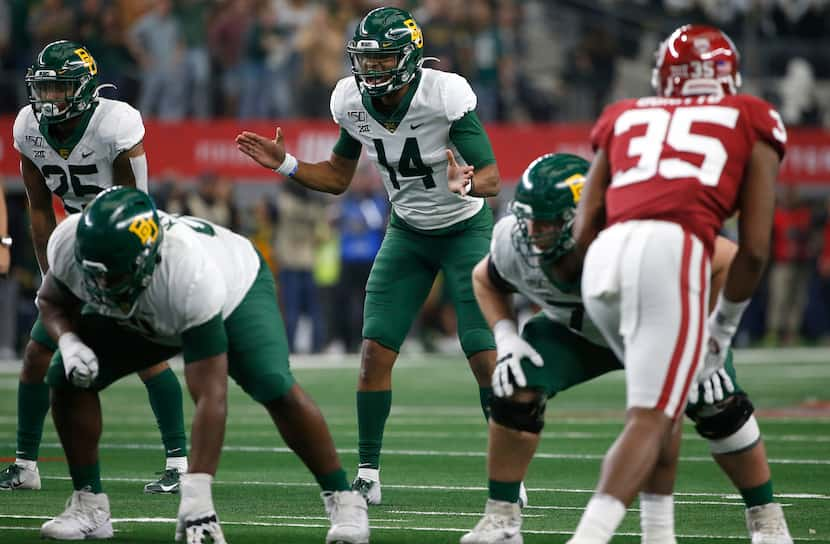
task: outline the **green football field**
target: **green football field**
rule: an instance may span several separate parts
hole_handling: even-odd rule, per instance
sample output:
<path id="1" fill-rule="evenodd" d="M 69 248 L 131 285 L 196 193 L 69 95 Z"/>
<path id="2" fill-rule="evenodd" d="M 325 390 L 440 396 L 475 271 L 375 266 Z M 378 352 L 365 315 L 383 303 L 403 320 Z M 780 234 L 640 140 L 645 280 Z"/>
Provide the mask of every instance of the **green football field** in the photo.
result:
<path id="1" fill-rule="evenodd" d="M 371 507 L 372 543 L 453 543 L 477 522 L 486 498 L 486 430 L 472 377 L 462 356 L 403 356 L 394 373 L 393 411 L 388 421 L 382 458 L 383 506 Z M 830 365 L 819 357 L 772 351 L 737 357 L 740 381 L 758 406 L 778 497 L 784 507 L 793 536 L 800 542 L 830 542 Z M 264 410 L 231 385 L 228 425 L 224 452 L 214 488 L 215 502 L 229 543 L 322 543 L 328 525 L 314 480 L 282 442 Z M 543 441 L 527 478 L 531 505 L 523 511 L 525 543 L 564 543 L 574 528 L 596 482 L 601 458 L 621 428 L 624 392 L 621 372 L 569 391 L 549 403 Z M 178 497 L 143 495 L 142 487 L 164 463 L 161 445 L 144 389 L 137 377 L 128 377 L 102 394 L 104 421 L 101 455 L 105 491 L 109 494 L 117 542 L 172 542 Z M 676 497 L 676 524 L 679 543 L 748 543 L 741 500 L 708 455 L 707 445 L 686 425 Z M 42 490 L 0 493 L 0 544 L 39 541 L 38 526 L 61 511 L 72 487 L 53 427 L 48 419 L 41 455 Z M 296 358 L 294 374 L 320 405 L 331 427 L 350 478 L 357 464 L 354 396 L 357 358 Z M 14 450 L 17 374 L 13 367 L 0 374 L 0 455 L 12 456 Z M 636 502 L 624 522 L 614 543 L 639 543 L 639 522 Z M 189 399 L 185 406 L 188 422 L 193 409 Z"/>

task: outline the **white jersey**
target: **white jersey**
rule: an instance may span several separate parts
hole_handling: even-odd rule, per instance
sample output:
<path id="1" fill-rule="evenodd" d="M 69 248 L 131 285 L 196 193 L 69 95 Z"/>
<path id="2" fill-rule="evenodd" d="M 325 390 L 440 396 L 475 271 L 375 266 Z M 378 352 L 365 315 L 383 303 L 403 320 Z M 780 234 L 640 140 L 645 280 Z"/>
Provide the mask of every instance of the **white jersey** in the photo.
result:
<path id="1" fill-rule="evenodd" d="M 377 166 L 389 196 L 394 212 L 408 224 L 418 229 L 431 230 L 449 226 L 471 217 L 481 209 L 484 203 L 482 198 L 468 196 L 463 197 L 449 190 L 446 173 L 447 163 L 446 150 L 451 149 L 459 165 L 466 164 L 449 138 L 451 124 L 476 108 L 477 99 L 468 82 L 460 75 L 429 69 L 422 69 L 419 82 L 408 108 L 397 127 L 387 127 L 375 118 L 364 104 L 362 96 L 353 77 L 341 78 L 332 93 L 330 106 L 333 119 L 365 148 L 369 157 Z"/>
<path id="2" fill-rule="evenodd" d="M 86 128 L 74 147 L 70 147 L 71 141 L 64 147 L 54 147 L 39 129 L 39 124 L 30 105 L 22 108 L 16 118 L 13 130 L 15 148 L 35 164 L 43 176 L 49 189 L 61 198 L 68 212 L 72 213 L 80 211 L 101 191 L 113 185 L 113 163 L 118 155 L 140 143 L 144 137 L 144 128 L 140 113 L 127 103 L 100 97 Z M 144 186 L 136 188 L 147 192 L 146 181 Z"/>
<path id="3" fill-rule="evenodd" d="M 222 227 L 201 219 L 190 217 L 175 217 L 159 211 L 163 237 L 160 249 L 161 259 L 154 270 L 150 284 L 139 296 L 136 308 L 125 324 L 151 340 L 165 345 L 180 346 L 182 332 L 208 321 L 221 312 L 223 319 L 227 318 L 238 306 L 252 285 L 259 271 L 260 259 L 249 240 Z M 119 309 L 96 304 L 84 286 L 82 270 L 74 258 L 76 228 L 82 214 L 74 214 L 58 225 L 49 240 L 47 252 L 51 273 L 97 313 L 118 319 L 127 318 Z"/>
<path id="4" fill-rule="evenodd" d="M 498 221 L 494 228 L 491 244 L 490 258 L 498 273 L 522 294 L 539 306 L 548 318 L 581 335 L 593 343 L 605 347 L 609 347 L 599 330 L 584 311 L 581 295 L 563 292 L 555 286 L 540 267 L 530 265 L 512 244 L 511 233 L 517 222 L 516 216 L 510 214 Z"/>

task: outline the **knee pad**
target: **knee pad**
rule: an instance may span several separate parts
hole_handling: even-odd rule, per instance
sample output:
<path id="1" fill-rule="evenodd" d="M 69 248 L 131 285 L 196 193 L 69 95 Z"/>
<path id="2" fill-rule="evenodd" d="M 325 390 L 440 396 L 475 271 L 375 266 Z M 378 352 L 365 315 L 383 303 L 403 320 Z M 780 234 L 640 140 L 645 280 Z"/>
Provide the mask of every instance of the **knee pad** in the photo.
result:
<path id="1" fill-rule="evenodd" d="M 539 394 L 535 400 L 530 402 L 518 402 L 493 396 L 491 403 L 491 417 L 493 421 L 505 427 L 516 430 L 539 434 L 544 426 L 544 417 L 546 402 L 544 395 Z"/>
<path id="2" fill-rule="evenodd" d="M 708 441 L 713 454 L 739 453 L 749 449 L 757 443 L 760 438 L 760 431 L 756 420 L 753 415 L 754 406 L 745 393 L 741 392 L 729 397 L 726 401 L 715 406 L 702 406 L 688 412 L 689 417 L 694 421 L 697 432 Z"/>

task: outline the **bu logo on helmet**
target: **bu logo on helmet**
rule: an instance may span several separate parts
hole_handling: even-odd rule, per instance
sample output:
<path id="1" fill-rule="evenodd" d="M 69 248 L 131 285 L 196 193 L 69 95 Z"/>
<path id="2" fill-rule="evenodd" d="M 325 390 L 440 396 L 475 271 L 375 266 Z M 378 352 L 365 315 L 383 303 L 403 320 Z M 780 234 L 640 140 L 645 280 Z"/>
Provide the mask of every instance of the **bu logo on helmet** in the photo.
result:
<path id="1" fill-rule="evenodd" d="M 90 53 L 84 48 L 79 48 L 74 51 L 82 61 L 87 68 L 88 68 L 91 75 L 96 75 L 98 71 L 97 69 L 97 65 Z"/>
<path id="2" fill-rule="evenodd" d="M 585 177 L 581 174 L 574 174 L 565 180 L 557 184 L 557 188 L 562 188 L 566 186 L 570 189 L 572 194 L 574 203 L 578 203 L 581 197 L 581 193 L 585 182 Z"/>
<path id="3" fill-rule="evenodd" d="M 414 19 L 409 18 L 402 23 L 411 30 L 411 41 L 415 44 L 418 49 L 423 48 L 423 35 L 420 29 Z"/>
<path id="4" fill-rule="evenodd" d="M 145 246 L 156 241 L 159 233 L 158 225 L 156 223 L 152 218 L 140 217 L 133 220 L 129 227 L 129 231 L 135 234 L 140 239 L 142 246 Z"/>

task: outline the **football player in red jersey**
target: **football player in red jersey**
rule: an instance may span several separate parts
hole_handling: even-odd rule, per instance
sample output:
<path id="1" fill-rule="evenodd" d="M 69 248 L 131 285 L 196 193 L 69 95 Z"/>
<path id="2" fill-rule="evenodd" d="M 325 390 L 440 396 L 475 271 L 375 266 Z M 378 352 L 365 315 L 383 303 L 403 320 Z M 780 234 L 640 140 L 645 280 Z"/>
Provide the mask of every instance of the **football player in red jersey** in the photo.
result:
<path id="1" fill-rule="evenodd" d="M 770 496 L 762 508 L 749 509 L 747 517 L 753 544 L 792 544 L 779 504 L 772 503 L 768 468 L 751 404 L 745 396 L 733 395 L 734 385 L 722 366 L 740 317 L 761 277 L 769 249 L 776 175 L 785 150 L 786 132 L 778 112 L 762 99 L 736 93 L 740 83 L 737 48 L 723 32 L 708 26 L 688 25 L 675 30 L 659 48 L 653 82 L 657 96 L 620 101 L 606 108 L 590 134 L 596 152 L 579 205 L 574 227 L 578 250 L 586 252 L 581 287 L 586 310 L 625 365 L 627 400 L 626 425 L 604 460 L 597 488 L 569 544 L 607 544 L 637 493 L 660 498 L 652 514 L 672 520 L 674 472 L 679 448 L 680 417 L 688 396 L 694 404 L 701 397 L 711 420 L 703 422 L 723 453 L 748 454 L 753 466 L 734 483 L 749 494 Z M 706 318 L 710 263 L 715 236 L 726 218 L 738 211 L 740 244 L 713 314 Z M 726 454 L 717 461 L 730 465 Z M 675 537 L 667 535 L 665 542 L 673 544 Z"/>

